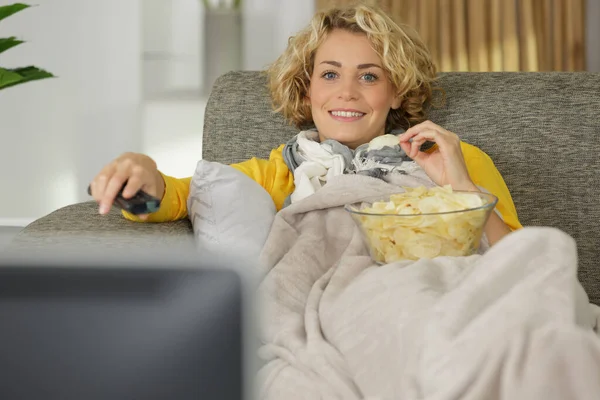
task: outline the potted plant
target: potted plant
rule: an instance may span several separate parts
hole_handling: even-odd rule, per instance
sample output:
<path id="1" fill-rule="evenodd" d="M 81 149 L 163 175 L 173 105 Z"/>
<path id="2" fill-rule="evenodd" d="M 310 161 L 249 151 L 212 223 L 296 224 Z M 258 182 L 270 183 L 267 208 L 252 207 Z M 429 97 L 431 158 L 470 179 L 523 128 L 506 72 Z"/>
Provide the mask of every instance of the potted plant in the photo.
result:
<path id="1" fill-rule="evenodd" d="M 232 70 L 242 70 L 242 29 L 241 0 L 202 0 L 204 7 L 204 21 L 202 34 L 204 47 L 203 58 L 204 73 L 203 86 L 205 93 L 209 94 L 215 80 L 221 75 Z"/>
<path id="2" fill-rule="evenodd" d="M 27 66 L 11 69 L 0 67 L 0 90 L 28 82 L 54 77 L 51 73 L 34 66 Z M 11 5 L 0 6 L 0 21 L 18 12 L 30 7 L 30 5 L 20 3 L 16 3 Z M 23 41 L 14 37 L 0 38 L 0 53 L 17 46 L 23 43 Z"/>

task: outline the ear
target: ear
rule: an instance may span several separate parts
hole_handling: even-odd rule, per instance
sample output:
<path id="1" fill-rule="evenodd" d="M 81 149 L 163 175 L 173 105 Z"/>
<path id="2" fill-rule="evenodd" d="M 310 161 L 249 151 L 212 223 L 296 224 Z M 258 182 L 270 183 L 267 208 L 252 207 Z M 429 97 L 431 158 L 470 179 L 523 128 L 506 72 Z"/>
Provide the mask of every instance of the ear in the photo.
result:
<path id="1" fill-rule="evenodd" d="M 310 106 L 311 99 L 310 96 L 310 85 L 309 87 L 306 94 L 304 95 L 303 100 L 304 105 L 309 106 Z"/>
<path id="2" fill-rule="evenodd" d="M 400 108 L 400 107 L 402 103 L 402 97 L 399 95 L 397 95 L 393 100 L 391 105 L 391 109 L 397 110 L 396 109 Z"/>

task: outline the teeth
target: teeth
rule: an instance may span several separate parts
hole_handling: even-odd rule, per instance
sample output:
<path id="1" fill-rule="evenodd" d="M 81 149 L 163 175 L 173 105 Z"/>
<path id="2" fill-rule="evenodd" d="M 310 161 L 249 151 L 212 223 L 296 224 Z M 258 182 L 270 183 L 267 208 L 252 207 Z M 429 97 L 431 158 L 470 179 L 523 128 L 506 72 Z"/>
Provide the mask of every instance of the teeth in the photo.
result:
<path id="1" fill-rule="evenodd" d="M 332 111 L 331 114 L 335 116 L 350 118 L 351 117 L 360 117 L 364 115 L 364 113 L 357 112 L 337 111 Z"/>

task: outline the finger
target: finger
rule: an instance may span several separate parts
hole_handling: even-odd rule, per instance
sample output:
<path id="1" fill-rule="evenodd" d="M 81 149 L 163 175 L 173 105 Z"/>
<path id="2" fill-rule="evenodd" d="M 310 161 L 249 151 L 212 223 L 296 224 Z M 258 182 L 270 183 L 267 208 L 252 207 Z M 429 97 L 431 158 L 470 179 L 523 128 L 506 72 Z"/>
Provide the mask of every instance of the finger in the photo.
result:
<path id="1" fill-rule="evenodd" d="M 409 142 L 412 138 L 418 134 L 419 134 L 419 131 L 415 130 L 411 131 L 410 130 L 398 135 L 398 138 L 400 143 L 404 143 Z"/>
<path id="2" fill-rule="evenodd" d="M 430 156 L 431 155 L 425 152 L 424 152 L 417 149 L 417 150 L 412 158 L 412 160 L 422 167 L 424 166 L 424 164 Z"/>
<path id="3" fill-rule="evenodd" d="M 127 181 L 127 183 L 123 191 L 122 196 L 127 199 L 128 199 L 136 195 L 141 188 L 142 190 L 143 183 L 142 176 L 142 172 L 138 171 L 136 167 L 133 167 L 132 172 Z"/>
<path id="4" fill-rule="evenodd" d="M 422 122 L 424 123 L 416 125 L 408 130 L 404 133 L 398 136 L 399 137 L 399 141 L 404 142 L 409 141 L 415 137 L 425 132 L 431 131 L 443 133 L 447 132 L 442 128 L 435 124 L 429 121 Z"/>
<path id="5" fill-rule="evenodd" d="M 93 197 L 99 204 L 102 199 L 108 182 L 113 175 L 115 170 L 115 165 L 112 163 L 103 168 L 99 174 L 94 178 L 90 184 L 92 198 Z"/>
<path id="6" fill-rule="evenodd" d="M 414 159 L 418 154 L 420 147 L 420 143 L 417 141 L 413 140 L 411 143 L 411 147 L 409 156 Z"/>
<path id="7" fill-rule="evenodd" d="M 416 155 L 414 156 L 411 155 L 412 149 L 412 143 L 404 142 L 400 144 L 400 145 L 402 149 L 413 161 L 417 162 L 419 165 L 429 157 L 429 154 L 425 153 L 426 152 L 417 151 Z"/>
<path id="8" fill-rule="evenodd" d="M 137 217 L 144 221 L 148 219 L 149 215 L 150 214 L 139 214 L 141 215 L 137 215 Z"/>
<path id="9" fill-rule="evenodd" d="M 443 129 L 434 123 L 428 120 L 413 126 L 407 130 L 404 134 L 412 135 L 417 134 L 423 131 L 423 130 L 438 129 Z"/>
<path id="10" fill-rule="evenodd" d="M 411 145 L 409 142 L 400 142 L 400 146 L 401 148 L 405 153 L 407 155 L 410 157 Z"/>
<path id="11" fill-rule="evenodd" d="M 425 135 L 421 132 L 412 137 L 409 142 L 400 142 L 402 148 L 402 143 L 405 143 L 411 147 L 405 147 L 408 149 L 407 153 L 410 157 L 414 159 L 419 153 L 422 145 L 429 140 L 427 137 L 432 135 Z"/>
<path id="12" fill-rule="evenodd" d="M 460 141 L 456 135 L 452 133 L 447 131 L 441 132 L 437 130 L 424 130 L 417 135 L 413 140 L 423 140 L 423 144 L 426 141 L 430 141 L 436 143 L 441 151 L 446 152 L 456 148 L 460 148 Z"/>
<path id="13" fill-rule="evenodd" d="M 104 193 L 100 202 L 100 214 L 104 214 L 108 213 L 116 197 L 129 177 L 129 163 L 121 163 L 116 172 L 107 184 Z"/>
<path id="14" fill-rule="evenodd" d="M 414 138 L 413 139 L 411 143 L 411 152 L 410 157 L 414 159 L 416 157 L 417 157 L 420 152 L 420 149 L 423 144 L 428 140 L 420 136 L 418 136 Z"/>
<path id="15" fill-rule="evenodd" d="M 416 139 L 414 138 L 413 137 L 411 141 L 403 141 L 399 142 L 401 148 L 406 154 L 408 156 L 412 159 L 414 159 L 415 155 L 414 147 L 417 146 L 417 151 L 420 146 L 420 144 L 414 140 Z"/>

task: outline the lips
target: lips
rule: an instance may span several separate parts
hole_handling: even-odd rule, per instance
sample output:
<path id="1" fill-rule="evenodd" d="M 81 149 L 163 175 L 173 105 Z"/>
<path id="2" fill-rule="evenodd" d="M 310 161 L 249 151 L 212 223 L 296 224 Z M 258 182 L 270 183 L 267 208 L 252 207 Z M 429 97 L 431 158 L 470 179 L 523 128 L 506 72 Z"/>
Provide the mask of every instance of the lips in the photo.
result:
<path id="1" fill-rule="evenodd" d="M 333 116 L 338 117 L 350 118 L 357 117 L 361 117 L 365 115 L 366 114 L 358 111 L 351 110 L 353 111 L 345 110 L 333 110 L 328 112 Z"/>
<path id="2" fill-rule="evenodd" d="M 366 114 L 356 110 L 333 110 L 328 112 L 334 120 L 342 122 L 353 122 L 359 120 L 366 115 Z"/>

